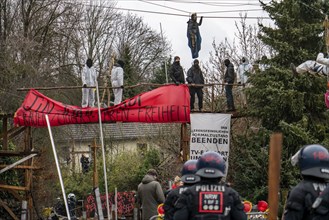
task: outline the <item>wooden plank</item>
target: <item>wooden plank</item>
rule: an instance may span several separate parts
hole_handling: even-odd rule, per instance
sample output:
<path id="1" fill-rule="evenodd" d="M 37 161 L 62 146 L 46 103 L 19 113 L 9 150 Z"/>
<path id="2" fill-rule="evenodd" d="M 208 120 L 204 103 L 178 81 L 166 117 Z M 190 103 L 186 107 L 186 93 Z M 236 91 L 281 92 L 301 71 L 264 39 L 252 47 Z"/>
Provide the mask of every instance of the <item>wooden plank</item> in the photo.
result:
<path id="1" fill-rule="evenodd" d="M 7 205 L 6 203 L 1 200 L 0 199 L 0 204 L 3 208 L 4 206 L 4 208 L 14 220 L 19 220 L 19 219 L 12 211 Z"/>
<path id="2" fill-rule="evenodd" d="M 19 127 L 17 128 L 9 131 L 8 140 L 9 138 L 9 140 L 15 137 L 24 131 L 25 131 L 26 127 Z"/>
<path id="3" fill-rule="evenodd" d="M 22 191 L 26 191 L 27 190 L 26 187 L 18 186 L 14 186 L 8 185 L 0 184 L 0 188 L 4 189 L 8 189 Z"/>
<path id="4" fill-rule="evenodd" d="M 12 127 L 14 128 L 10 128 L 8 131 L 8 139 L 10 139 L 14 137 L 26 129 L 26 127 Z M 4 138 L 3 137 L 3 133 L 0 134 L 0 139 Z"/>
<path id="5" fill-rule="evenodd" d="M 40 169 L 40 167 L 36 167 L 25 165 L 18 165 L 12 168 L 13 169 L 28 169 L 35 170 Z M 0 163 L 0 168 L 3 168 L 8 166 L 9 165 L 1 164 Z"/>
<path id="6" fill-rule="evenodd" d="M 93 164 L 93 189 L 98 188 L 99 181 L 98 179 L 97 162 L 97 147 L 98 149 L 95 137 L 94 140 L 92 147 L 93 153 L 93 161 L 94 159 Z"/>
<path id="7" fill-rule="evenodd" d="M 281 162 L 282 142 L 282 133 L 275 133 L 271 135 L 270 142 L 269 166 L 268 192 L 269 210 L 268 220 L 277 220 L 278 213 L 279 199 L 279 194 L 280 174 Z"/>
<path id="8" fill-rule="evenodd" d="M 39 152 L 35 151 L 25 151 L 27 152 L 21 151 L 22 152 L 13 151 L 7 150 L 9 151 L 4 151 L 0 150 L 0 157 L 13 156 L 24 156 L 32 154 L 39 154 Z"/>
<path id="9" fill-rule="evenodd" d="M 9 165 L 6 167 L 0 170 L 0 174 L 3 173 L 8 170 L 11 169 L 19 164 L 20 164 L 28 160 L 37 155 L 38 154 L 32 154 L 28 156 L 21 159 L 10 165 Z"/>

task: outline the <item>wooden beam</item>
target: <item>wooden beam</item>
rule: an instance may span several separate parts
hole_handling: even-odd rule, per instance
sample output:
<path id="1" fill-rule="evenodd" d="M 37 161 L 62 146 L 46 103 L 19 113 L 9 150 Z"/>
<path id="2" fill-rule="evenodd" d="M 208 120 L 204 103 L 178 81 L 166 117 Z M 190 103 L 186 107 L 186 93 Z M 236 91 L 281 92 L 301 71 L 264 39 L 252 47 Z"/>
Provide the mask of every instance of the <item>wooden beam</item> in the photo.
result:
<path id="1" fill-rule="evenodd" d="M 24 130 L 28 127 L 19 127 L 13 130 L 11 130 L 7 133 L 9 133 L 8 136 L 8 138 L 9 140 L 15 137 L 24 131 L 26 131 Z"/>
<path id="2" fill-rule="evenodd" d="M 278 213 L 279 199 L 279 195 L 280 173 L 281 162 L 282 142 L 282 133 L 275 133 L 271 135 L 270 142 L 269 166 L 268 192 L 269 210 L 268 220 L 277 220 Z"/>
<path id="3" fill-rule="evenodd" d="M 181 146 L 183 153 L 183 160 L 184 162 L 188 160 L 189 150 L 188 144 L 189 140 L 189 137 L 187 133 L 188 133 L 187 130 L 187 125 L 186 123 L 182 123 L 181 126 Z"/>
<path id="4" fill-rule="evenodd" d="M 11 164 L 0 170 L 0 174 L 10 169 L 11 169 L 19 164 L 20 164 L 32 158 L 38 154 L 32 154 L 28 156 L 21 159 L 17 161 L 12 164 Z"/>
<path id="5" fill-rule="evenodd" d="M 4 206 L 4 208 L 14 220 L 19 220 L 19 219 L 12 211 L 7 205 L 7 204 L 0 199 L 0 204 L 3 208 Z"/>
<path id="6" fill-rule="evenodd" d="M 13 169 L 28 169 L 35 170 L 40 169 L 40 167 L 36 167 L 25 165 L 18 165 L 12 168 Z M 9 165 L 1 164 L 0 163 L 0 168 L 3 168 L 8 166 Z"/>
<path id="7" fill-rule="evenodd" d="M 9 185 L 0 184 L 0 188 L 4 189 L 8 189 L 22 191 L 26 191 L 27 190 L 26 187 L 19 186 L 15 186 Z"/>
<path id="8" fill-rule="evenodd" d="M 26 129 L 26 127 L 14 127 L 8 130 L 8 138 L 10 139 L 14 137 Z M 3 139 L 4 134 L 2 132 L 0 135 L 0 139 Z"/>
<path id="9" fill-rule="evenodd" d="M 97 147 L 98 149 L 95 137 L 94 140 L 92 147 L 93 155 L 93 187 L 94 189 L 98 187 L 99 182 L 98 178 L 97 163 Z"/>
<path id="10" fill-rule="evenodd" d="M 39 154 L 39 152 L 35 151 L 31 151 L 27 152 L 23 151 L 22 152 L 8 151 L 4 151 L 0 150 L 0 157 L 13 156 L 24 156 L 32 154 Z"/>

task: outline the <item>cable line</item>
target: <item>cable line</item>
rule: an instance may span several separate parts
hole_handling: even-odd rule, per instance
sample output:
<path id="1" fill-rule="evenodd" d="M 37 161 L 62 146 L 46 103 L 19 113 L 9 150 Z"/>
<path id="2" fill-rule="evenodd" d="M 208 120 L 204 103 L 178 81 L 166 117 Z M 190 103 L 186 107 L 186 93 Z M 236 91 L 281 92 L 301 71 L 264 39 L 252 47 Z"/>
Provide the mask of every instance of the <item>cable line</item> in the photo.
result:
<path id="1" fill-rule="evenodd" d="M 144 2 L 145 3 L 154 5 L 170 9 L 186 13 L 190 13 L 188 11 L 182 10 L 167 6 L 162 5 L 155 3 L 150 2 L 145 0 L 139 0 L 137 1 Z"/>
<path id="2" fill-rule="evenodd" d="M 190 13 L 186 14 L 169 13 L 167 12 L 153 11 L 137 9 L 133 9 L 117 7 L 102 6 L 98 5 L 83 4 L 81 5 L 92 7 L 98 7 L 112 9 L 123 11 L 136 12 L 146 13 L 155 14 L 159 14 L 171 16 L 186 17 L 190 17 Z M 204 16 L 204 18 L 209 18 L 214 19 L 212 18 L 223 19 L 229 19 L 242 18 L 239 16 Z M 256 16 L 246 16 L 246 19 L 270 19 L 270 17 Z M 82 4 L 78 4 L 70 2 L 65 2 L 63 3 L 79 6 Z M 249 10 L 245 10 L 243 11 L 247 11 Z M 198 13 L 200 12 L 195 12 Z"/>

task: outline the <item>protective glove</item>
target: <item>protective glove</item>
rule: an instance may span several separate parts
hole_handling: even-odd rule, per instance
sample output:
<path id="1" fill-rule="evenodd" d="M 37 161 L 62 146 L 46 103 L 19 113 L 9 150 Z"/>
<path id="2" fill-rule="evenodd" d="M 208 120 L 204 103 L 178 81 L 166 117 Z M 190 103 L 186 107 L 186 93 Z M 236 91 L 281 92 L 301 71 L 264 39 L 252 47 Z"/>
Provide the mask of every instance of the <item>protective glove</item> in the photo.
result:
<path id="1" fill-rule="evenodd" d="M 175 83 L 178 87 L 179 83 L 177 80 Z"/>
<path id="2" fill-rule="evenodd" d="M 124 89 L 124 86 L 122 85 L 121 84 L 120 88 Z"/>
<path id="3" fill-rule="evenodd" d="M 88 86 L 85 84 L 83 84 L 83 88 L 86 88 Z"/>

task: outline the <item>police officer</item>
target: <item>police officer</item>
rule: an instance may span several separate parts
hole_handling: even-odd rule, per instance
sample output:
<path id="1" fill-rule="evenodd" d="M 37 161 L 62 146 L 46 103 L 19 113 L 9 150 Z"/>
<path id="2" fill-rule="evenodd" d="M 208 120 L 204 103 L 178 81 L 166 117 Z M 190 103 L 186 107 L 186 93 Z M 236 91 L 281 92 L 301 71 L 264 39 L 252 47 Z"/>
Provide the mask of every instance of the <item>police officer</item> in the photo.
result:
<path id="1" fill-rule="evenodd" d="M 314 218 L 311 220 L 328 220 L 329 218 L 329 187 L 327 187 L 318 198 L 317 198 L 313 204 L 312 208 L 314 209 Z"/>
<path id="2" fill-rule="evenodd" d="M 314 213 L 312 209 L 312 205 L 321 192 L 329 185 L 325 182 L 329 179 L 329 154 L 327 149 L 321 145 L 317 144 L 310 145 L 303 146 L 291 159 L 293 165 L 298 165 L 302 176 L 303 180 L 298 184 L 289 192 L 285 208 L 284 215 L 283 219 L 288 220 L 297 220 L 312 219 Z"/>
<path id="3" fill-rule="evenodd" d="M 174 220 L 186 220 L 190 219 L 197 220 L 217 220 L 221 219 L 240 220 L 247 220 L 247 216 L 243 210 L 244 206 L 239 197 L 239 195 L 235 190 L 223 183 L 219 183 L 221 179 L 225 174 L 226 168 L 225 162 L 221 155 L 216 152 L 209 151 L 201 155 L 197 162 L 197 168 L 198 170 L 196 174 L 201 177 L 201 181 L 187 189 L 182 193 L 177 202 L 176 207 L 177 210 L 174 215 Z"/>
<path id="4" fill-rule="evenodd" d="M 184 163 L 181 173 L 182 177 L 181 176 L 181 180 L 184 184 L 184 185 L 174 189 L 169 193 L 164 203 L 165 216 L 164 217 L 165 220 L 172 220 L 174 216 L 175 208 L 176 201 L 177 201 L 179 197 L 186 189 L 199 181 L 200 181 L 200 177 L 194 174 L 198 171 L 197 170 L 196 163 L 197 165 L 197 160 L 188 160 L 188 161 Z"/>

